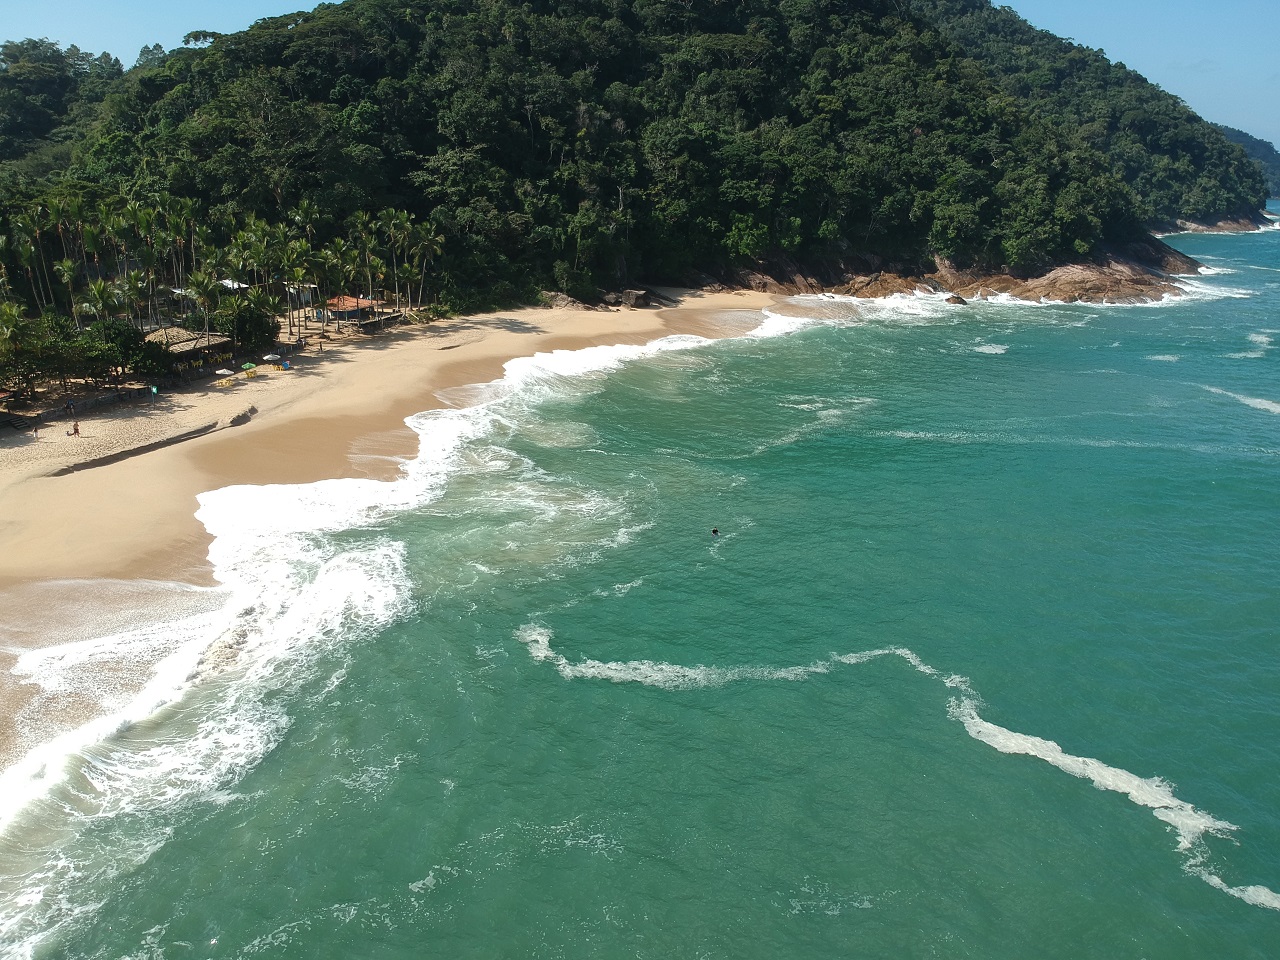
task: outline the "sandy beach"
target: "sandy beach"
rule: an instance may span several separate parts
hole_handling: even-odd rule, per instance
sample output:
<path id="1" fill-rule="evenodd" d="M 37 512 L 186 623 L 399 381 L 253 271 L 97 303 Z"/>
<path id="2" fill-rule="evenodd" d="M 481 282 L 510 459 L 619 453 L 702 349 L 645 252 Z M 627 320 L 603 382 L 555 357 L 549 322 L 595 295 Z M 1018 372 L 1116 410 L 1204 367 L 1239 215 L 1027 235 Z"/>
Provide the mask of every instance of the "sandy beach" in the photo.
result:
<path id="1" fill-rule="evenodd" d="M 644 343 L 675 332 L 721 337 L 753 326 L 745 315 L 735 323 L 732 311 L 756 311 L 775 302 L 773 295 L 743 291 L 706 293 L 680 291 L 676 308 L 600 311 L 531 308 L 470 316 L 339 339 L 291 358 L 291 370 L 261 369 L 253 380 L 240 375 L 230 387 L 204 384 L 82 416 L 79 437 L 69 435 L 71 421 L 50 423 L 35 438 L 31 432 L 0 434 L 0 688 L 0 765 L 7 765 L 33 742 L 96 712 L 104 696 L 71 690 L 34 712 L 29 708 L 41 688 L 10 672 L 18 656 L 28 649 L 85 638 L 85 618 L 116 629 L 141 615 L 163 584 L 214 585 L 207 557 L 209 537 L 195 517 L 199 493 L 231 484 L 303 483 L 347 475 L 390 479 L 416 450 L 417 436 L 403 424 L 408 415 L 443 405 L 440 390 L 498 379 L 507 360 L 540 352 L 605 344 Z M 114 670 L 113 700 L 145 679 L 146 664 Z M 95 580 L 94 610 L 84 611 L 78 581 Z M 133 452 L 207 428 L 205 433 L 142 452 Z M 114 455 L 114 462 L 66 471 Z"/>

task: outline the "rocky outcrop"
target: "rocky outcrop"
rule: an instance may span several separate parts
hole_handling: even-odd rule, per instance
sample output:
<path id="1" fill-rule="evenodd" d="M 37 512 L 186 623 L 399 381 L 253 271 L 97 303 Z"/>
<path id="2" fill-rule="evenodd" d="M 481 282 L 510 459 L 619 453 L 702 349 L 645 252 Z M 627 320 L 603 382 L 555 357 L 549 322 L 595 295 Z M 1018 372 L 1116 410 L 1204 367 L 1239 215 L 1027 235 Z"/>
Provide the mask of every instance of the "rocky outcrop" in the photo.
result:
<path id="1" fill-rule="evenodd" d="M 650 305 L 650 298 L 647 290 L 627 289 L 619 292 L 607 292 L 602 298 L 604 303 L 611 306 L 625 306 L 631 308 L 642 308 Z"/>
<path id="2" fill-rule="evenodd" d="M 829 292 L 862 298 L 880 298 L 898 294 L 947 293 L 958 303 L 1000 295 L 1034 301 L 1047 300 L 1067 302 L 1116 303 L 1150 302 L 1184 293 L 1174 280 L 1177 275 L 1197 274 L 1200 264 L 1152 236 L 1140 241 L 1109 246 L 1098 251 L 1090 261 L 1060 265 L 1034 276 L 1020 276 L 1007 272 L 961 269 L 941 259 L 927 267 L 892 264 L 870 255 L 803 267 L 786 260 L 758 264 L 755 269 L 740 271 L 727 279 L 727 286 L 787 295 Z"/>
<path id="3" fill-rule="evenodd" d="M 1212 221 L 1178 220 L 1167 226 L 1168 232 L 1216 233 L 1235 233 L 1254 232 L 1272 225 L 1272 221 L 1260 210 L 1249 215 L 1225 218 Z"/>
<path id="4" fill-rule="evenodd" d="M 542 291 L 540 295 L 541 305 L 549 309 L 560 309 L 592 311 L 598 308 L 577 300 L 561 292 L 551 291 Z"/>

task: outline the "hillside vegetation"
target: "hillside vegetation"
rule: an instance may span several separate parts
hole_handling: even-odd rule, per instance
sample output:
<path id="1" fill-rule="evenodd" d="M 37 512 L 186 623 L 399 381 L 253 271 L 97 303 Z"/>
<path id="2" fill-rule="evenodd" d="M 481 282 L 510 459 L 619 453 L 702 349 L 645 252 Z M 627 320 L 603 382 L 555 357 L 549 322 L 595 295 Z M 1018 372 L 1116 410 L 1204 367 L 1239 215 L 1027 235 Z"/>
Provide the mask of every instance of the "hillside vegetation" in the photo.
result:
<path id="1" fill-rule="evenodd" d="M 1280 153 L 1272 143 L 1253 136 L 1243 131 L 1223 125 L 1215 124 L 1227 139 L 1241 146 L 1249 157 L 1261 165 L 1266 179 L 1267 188 L 1271 197 L 1280 197 Z"/>
<path id="2" fill-rule="evenodd" d="M 1140 236 L 1147 224 L 1252 213 L 1266 196 L 1260 172 L 1241 150 L 1175 100 L 1102 56 L 1041 33 L 983 1 L 822 0 L 347 0 L 222 36 L 197 31 L 176 51 L 147 48 L 127 73 L 115 59 L 32 40 L 0 46 L 0 363 L 19 369 L 83 373 L 88 342 L 110 327 L 116 346 L 97 350 L 97 372 L 146 360 L 121 327 L 145 328 L 172 314 L 164 290 L 186 289 L 192 324 L 217 327 L 245 343 L 269 338 L 272 284 L 313 282 L 324 293 L 388 291 L 444 308 L 529 299 L 549 287 L 585 297 L 641 279 L 678 280 L 766 260 L 833 264 L 861 254 L 911 270 L 942 259 L 956 266 L 1030 275 Z M 218 285 L 226 277 L 257 285 L 257 304 Z"/>
<path id="3" fill-rule="evenodd" d="M 981 62 L 1003 90 L 1068 137 L 1105 155 L 1109 169 L 1129 187 L 1138 218 L 1148 227 L 1171 230 L 1180 220 L 1201 223 L 1248 218 L 1264 204 L 1266 191 L 1260 169 L 1220 131 L 1199 117 L 1179 100 L 1121 64 L 1110 62 L 1102 51 L 1086 48 L 1030 25 L 1009 8 L 993 6 L 989 0 L 914 0 L 913 7 L 967 54 Z"/>

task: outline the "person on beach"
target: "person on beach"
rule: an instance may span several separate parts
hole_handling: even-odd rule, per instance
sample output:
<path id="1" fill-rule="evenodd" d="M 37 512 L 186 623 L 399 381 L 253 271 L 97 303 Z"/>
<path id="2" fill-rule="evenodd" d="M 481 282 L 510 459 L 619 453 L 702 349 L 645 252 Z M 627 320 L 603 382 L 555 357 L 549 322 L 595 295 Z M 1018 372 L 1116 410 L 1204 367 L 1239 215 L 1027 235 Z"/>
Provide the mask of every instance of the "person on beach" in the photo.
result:
<path id="1" fill-rule="evenodd" d="M 72 435 L 76 437 L 80 437 L 80 430 L 78 421 L 74 421 L 73 426 Z"/>
<path id="2" fill-rule="evenodd" d="M 39 439 L 39 425 L 37 424 L 33 426 L 32 430 L 33 434 L 33 438 L 38 441 Z"/>

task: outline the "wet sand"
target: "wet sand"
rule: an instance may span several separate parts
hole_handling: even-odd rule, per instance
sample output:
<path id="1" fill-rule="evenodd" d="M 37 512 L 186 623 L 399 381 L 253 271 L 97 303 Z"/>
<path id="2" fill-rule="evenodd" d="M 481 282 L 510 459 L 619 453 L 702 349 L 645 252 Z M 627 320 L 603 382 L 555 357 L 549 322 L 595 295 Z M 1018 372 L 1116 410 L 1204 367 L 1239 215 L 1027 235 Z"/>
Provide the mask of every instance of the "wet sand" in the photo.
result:
<path id="1" fill-rule="evenodd" d="M 151 608 L 136 597 L 152 581 L 156 595 L 172 593 L 172 585 L 215 586 L 207 555 L 210 539 L 195 517 L 199 493 L 231 484 L 305 483 L 336 477 L 392 478 L 417 449 L 417 437 L 404 423 L 406 416 L 443 405 L 439 391 L 498 379 L 509 359 L 560 349 L 650 341 L 677 332 L 719 337 L 750 326 L 730 319 L 733 310 L 756 311 L 775 302 L 772 295 L 738 291 L 712 294 L 681 292 L 679 307 L 604 311 L 527 309 L 479 315 L 346 338 L 292 357 L 290 371 L 264 370 L 227 388 L 205 385 L 82 416 L 79 437 L 67 436 L 71 424 L 50 423 L 35 440 L 30 433 L 0 435 L 0 623 L 0 766 L 6 766 L 36 743 L 89 718 L 143 685 L 149 665 L 102 662 L 83 688 L 49 691 L 12 671 L 22 653 L 116 630 Z M 58 470 L 161 441 L 216 423 L 218 430 L 99 466 L 53 476 Z M 248 413 L 249 422 L 230 426 Z"/>

